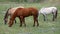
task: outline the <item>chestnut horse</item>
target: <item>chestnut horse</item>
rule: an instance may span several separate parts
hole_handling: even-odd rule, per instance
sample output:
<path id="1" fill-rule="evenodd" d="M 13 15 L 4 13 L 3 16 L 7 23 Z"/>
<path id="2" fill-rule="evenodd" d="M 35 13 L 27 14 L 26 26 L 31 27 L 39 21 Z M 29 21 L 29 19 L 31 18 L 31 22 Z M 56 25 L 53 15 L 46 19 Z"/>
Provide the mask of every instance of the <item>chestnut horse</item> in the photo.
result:
<path id="1" fill-rule="evenodd" d="M 25 21 L 25 17 L 32 16 L 34 17 L 34 25 L 33 25 L 34 27 L 36 22 L 38 27 L 39 26 L 38 19 L 38 10 L 35 8 L 29 7 L 31 8 L 20 8 L 16 9 L 16 10 L 12 16 L 11 17 L 9 22 L 9 26 L 10 28 L 13 24 L 13 22 L 17 16 L 20 20 L 20 27 L 21 27 L 23 23 L 25 27 L 26 26 Z"/>
<path id="2" fill-rule="evenodd" d="M 22 6 L 18 6 L 20 7 L 9 8 L 6 13 L 4 17 L 4 23 L 6 24 L 8 21 L 8 16 L 10 16 L 11 18 L 11 16 L 15 11 L 17 8 L 25 8 Z M 16 19 L 15 22 L 16 24 Z"/>

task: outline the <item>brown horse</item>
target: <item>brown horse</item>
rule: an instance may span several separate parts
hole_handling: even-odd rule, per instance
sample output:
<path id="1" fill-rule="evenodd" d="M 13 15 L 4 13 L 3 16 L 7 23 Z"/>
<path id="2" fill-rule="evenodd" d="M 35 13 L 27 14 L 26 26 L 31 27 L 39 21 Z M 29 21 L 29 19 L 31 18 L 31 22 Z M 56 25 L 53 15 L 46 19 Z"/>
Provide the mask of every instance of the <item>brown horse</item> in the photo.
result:
<path id="1" fill-rule="evenodd" d="M 4 17 L 4 23 L 6 24 L 8 21 L 8 16 L 10 16 L 11 18 L 11 16 L 15 11 L 17 8 L 25 8 L 22 6 L 18 6 L 20 7 L 9 8 L 6 13 Z M 16 24 L 16 19 L 15 22 Z"/>
<path id="2" fill-rule="evenodd" d="M 24 26 L 26 26 L 25 21 L 25 17 L 32 16 L 34 17 L 34 25 L 33 25 L 34 27 L 36 22 L 38 27 L 39 26 L 38 19 L 38 10 L 35 8 L 29 7 L 31 8 L 18 8 L 11 17 L 9 22 L 9 26 L 10 28 L 13 24 L 13 22 L 17 16 L 20 20 L 20 27 L 21 27 L 23 22 Z"/>

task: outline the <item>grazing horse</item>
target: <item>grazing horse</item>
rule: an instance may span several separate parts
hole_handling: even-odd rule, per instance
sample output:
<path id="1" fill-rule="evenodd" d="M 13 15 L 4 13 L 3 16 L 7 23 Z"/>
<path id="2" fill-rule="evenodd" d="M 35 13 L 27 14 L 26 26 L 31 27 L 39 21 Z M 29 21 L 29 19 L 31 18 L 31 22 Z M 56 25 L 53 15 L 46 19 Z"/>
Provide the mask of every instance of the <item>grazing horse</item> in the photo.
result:
<path id="1" fill-rule="evenodd" d="M 36 22 L 38 27 L 39 26 L 38 21 L 38 10 L 35 8 L 29 7 L 31 8 L 20 8 L 16 9 L 16 10 L 12 16 L 11 17 L 9 22 L 9 26 L 10 28 L 13 24 L 13 22 L 17 16 L 20 20 L 20 27 L 21 27 L 23 23 L 25 27 L 26 26 L 25 21 L 25 17 L 32 16 L 33 16 L 34 20 L 34 25 L 33 25 L 34 27 Z"/>
<path id="2" fill-rule="evenodd" d="M 52 12 L 53 16 L 53 22 L 57 17 L 57 13 L 58 11 L 56 7 L 45 7 L 47 8 L 43 8 L 39 11 L 39 15 L 41 13 L 44 17 L 44 22 L 46 20 L 46 16 L 47 14 L 51 14 Z"/>
<path id="3" fill-rule="evenodd" d="M 22 6 L 18 6 L 20 7 L 9 8 L 6 13 L 4 17 L 4 23 L 6 24 L 8 21 L 8 16 L 10 16 L 11 18 L 11 16 L 15 11 L 17 8 L 25 8 Z M 16 24 L 16 19 L 15 22 Z"/>

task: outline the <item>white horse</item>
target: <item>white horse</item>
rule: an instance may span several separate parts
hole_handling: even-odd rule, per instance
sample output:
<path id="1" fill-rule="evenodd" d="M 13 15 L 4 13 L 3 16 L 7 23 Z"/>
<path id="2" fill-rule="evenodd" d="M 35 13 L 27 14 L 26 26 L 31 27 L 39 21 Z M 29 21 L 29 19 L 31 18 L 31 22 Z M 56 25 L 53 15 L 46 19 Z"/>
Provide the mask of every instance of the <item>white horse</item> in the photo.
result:
<path id="1" fill-rule="evenodd" d="M 52 12 L 53 16 L 53 21 L 54 21 L 56 17 L 57 19 L 57 13 L 58 11 L 56 7 L 47 7 L 45 8 L 41 8 L 43 9 L 39 10 L 39 15 L 42 14 L 43 14 L 44 18 L 44 22 L 46 19 L 46 15 L 51 14 Z"/>
<path id="2" fill-rule="evenodd" d="M 25 8 L 22 6 L 17 6 L 19 7 L 10 8 L 8 9 L 4 17 L 4 23 L 6 24 L 8 21 L 8 16 L 10 16 L 11 17 L 13 13 L 14 15 L 14 11 L 15 12 L 17 8 Z M 16 19 L 15 22 L 16 24 Z"/>

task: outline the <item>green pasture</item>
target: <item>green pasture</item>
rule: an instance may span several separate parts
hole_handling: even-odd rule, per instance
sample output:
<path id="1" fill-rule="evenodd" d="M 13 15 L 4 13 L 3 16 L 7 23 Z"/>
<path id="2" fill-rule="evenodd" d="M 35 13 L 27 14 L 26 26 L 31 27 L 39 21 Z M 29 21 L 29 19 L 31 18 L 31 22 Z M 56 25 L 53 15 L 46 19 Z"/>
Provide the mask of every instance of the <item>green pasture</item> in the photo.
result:
<path id="1" fill-rule="evenodd" d="M 18 18 L 16 18 L 17 22 L 16 24 L 14 23 L 12 27 L 8 27 L 8 23 L 6 26 L 4 23 L 3 19 L 6 12 L 9 7 L 16 7 L 22 5 L 20 6 L 29 7 L 34 7 L 38 9 L 38 10 L 43 7 L 52 6 L 48 4 L 33 3 L 18 3 L 20 4 L 14 3 L 0 3 L 0 34 L 60 34 L 60 6 L 56 6 L 58 9 L 58 16 L 56 20 L 54 21 L 52 21 L 52 14 L 51 14 L 47 16 L 48 20 L 47 21 L 43 21 L 43 16 L 41 15 L 40 14 L 38 18 L 39 24 L 39 26 L 37 27 L 33 27 L 33 23 L 34 25 L 33 21 L 33 17 L 32 16 L 28 17 L 25 18 L 26 27 L 22 26 L 24 27 L 19 27 L 20 23 Z"/>

